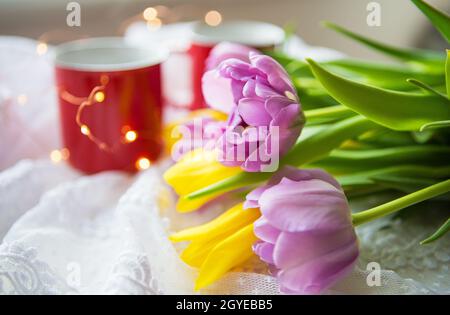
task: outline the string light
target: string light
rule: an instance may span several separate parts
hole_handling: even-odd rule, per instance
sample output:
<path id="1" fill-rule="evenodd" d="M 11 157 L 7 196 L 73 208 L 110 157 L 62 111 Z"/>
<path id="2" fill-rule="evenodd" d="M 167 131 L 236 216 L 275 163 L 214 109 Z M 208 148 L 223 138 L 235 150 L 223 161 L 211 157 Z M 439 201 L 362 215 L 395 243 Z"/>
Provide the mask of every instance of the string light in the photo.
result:
<path id="1" fill-rule="evenodd" d="M 157 18 L 158 14 L 158 12 L 155 8 L 151 7 L 147 7 L 143 12 L 143 16 L 145 20 L 149 21 L 154 19 Z"/>
<path id="2" fill-rule="evenodd" d="M 27 95 L 23 94 L 21 94 L 17 96 L 17 100 L 20 105 L 25 105 L 27 103 L 28 99 Z"/>
<path id="3" fill-rule="evenodd" d="M 206 24 L 207 24 L 210 26 L 218 26 L 222 21 L 222 16 L 219 12 L 215 10 L 210 10 L 212 11 L 207 12 L 204 19 Z"/>
<path id="4" fill-rule="evenodd" d="M 104 92 L 100 91 L 99 91 L 95 93 L 94 98 L 96 102 L 100 103 L 104 101 L 105 100 L 105 96 Z"/>
<path id="5" fill-rule="evenodd" d="M 95 87 L 90 93 L 88 97 L 77 97 L 64 90 L 60 90 L 60 97 L 69 103 L 79 106 L 76 115 L 76 123 L 80 128 L 80 132 L 87 137 L 98 146 L 98 149 L 109 152 L 113 152 L 119 145 L 131 143 L 137 140 L 138 136 L 138 132 L 134 130 L 128 125 L 124 125 L 121 127 L 121 131 L 124 137 L 122 138 L 113 145 L 109 145 L 98 138 L 94 135 L 86 124 L 81 121 L 81 115 L 84 108 L 98 103 L 102 103 L 106 99 L 105 89 L 109 81 L 109 77 L 105 75 L 100 78 L 101 85 Z M 52 161 L 56 163 L 62 160 L 68 159 L 70 152 L 65 147 L 64 149 L 52 151 L 50 155 Z M 136 160 L 134 165 L 137 170 L 147 170 L 151 165 L 151 161 L 146 157 L 141 157 Z"/>
<path id="6" fill-rule="evenodd" d="M 149 159 L 145 157 L 141 157 L 136 161 L 135 165 L 138 170 L 145 170 L 149 168 L 151 164 L 150 160 Z"/>
<path id="7" fill-rule="evenodd" d="M 38 55 L 42 55 L 46 53 L 48 49 L 48 47 L 46 43 L 42 42 L 41 42 L 39 43 L 38 43 L 36 47 L 36 51 Z"/>
<path id="8" fill-rule="evenodd" d="M 66 160 L 69 158 L 70 154 L 69 150 L 66 148 L 62 148 L 61 150 L 57 150 L 57 149 L 51 151 L 50 154 L 50 158 L 53 163 L 58 163 L 62 161 L 62 160 Z"/>
<path id="9" fill-rule="evenodd" d="M 88 126 L 86 125 L 82 125 L 80 128 L 81 133 L 85 135 L 90 135 L 90 130 Z"/>
<path id="10" fill-rule="evenodd" d="M 137 136 L 138 136 L 136 131 L 130 130 L 125 133 L 125 138 L 128 143 L 134 142 L 137 138 Z"/>

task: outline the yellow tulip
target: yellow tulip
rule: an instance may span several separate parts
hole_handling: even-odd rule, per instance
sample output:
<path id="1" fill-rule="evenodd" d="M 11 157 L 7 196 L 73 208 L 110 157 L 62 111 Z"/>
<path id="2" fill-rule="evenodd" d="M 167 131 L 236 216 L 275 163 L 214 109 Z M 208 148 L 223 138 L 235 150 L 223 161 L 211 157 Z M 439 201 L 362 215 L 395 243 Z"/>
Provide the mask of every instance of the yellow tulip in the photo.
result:
<path id="1" fill-rule="evenodd" d="M 258 240 L 253 231 L 253 223 L 241 229 L 219 243 L 213 248 L 201 266 L 199 275 L 195 285 L 195 290 L 199 290 L 211 284 L 220 278 L 227 272 L 233 268 L 238 266 L 246 261 L 254 255 L 252 248 L 252 245 Z"/>
<path id="2" fill-rule="evenodd" d="M 173 187 L 175 191 L 180 197 L 177 204 L 177 210 L 180 212 L 188 212 L 196 210 L 205 203 L 217 197 L 220 193 L 206 196 L 206 197 L 190 200 L 184 197 L 197 190 L 241 172 L 240 167 L 227 167 L 218 162 L 214 151 L 207 151 L 200 148 L 186 154 L 175 164 L 166 171 L 164 175 L 164 179 L 169 185 Z"/>
<path id="3" fill-rule="evenodd" d="M 258 208 L 243 209 L 243 203 L 240 203 L 225 212 L 215 219 L 205 224 L 183 230 L 170 236 L 170 238 L 173 242 L 192 241 L 181 255 L 183 261 L 193 267 L 200 268 L 200 272 L 196 285 L 196 290 L 205 287 L 218 279 L 229 270 L 241 264 L 253 255 L 252 244 L 257 240 L 253 233 L 253 222 L 260 216 L 260 212 Z"/>

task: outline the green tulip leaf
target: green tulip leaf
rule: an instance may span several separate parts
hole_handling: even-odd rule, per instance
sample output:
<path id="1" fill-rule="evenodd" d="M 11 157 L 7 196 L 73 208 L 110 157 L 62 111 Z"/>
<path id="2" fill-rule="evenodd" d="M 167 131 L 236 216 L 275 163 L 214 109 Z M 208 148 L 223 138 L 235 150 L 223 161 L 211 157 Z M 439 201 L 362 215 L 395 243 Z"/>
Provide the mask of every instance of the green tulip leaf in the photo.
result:
<path id="1" fill-rule="evenodd" d="M 428 18 L 433 25 L 442 35 L 446 39 L 449 44 L 450 42 L 450 16 L 443 12 L 437 9 L 425 2 L 421 0 L 411 0 Z"/>
<path id="2" fill-rule="evenodd" d="M 422 245 L 423 245 L 431 243 L 437 240 L 445 235 L 450 229 L 450 217 L 442 226 L 438 228 L 439 229 L 430 236 L 424 240 L 419 243 Z"/>
<path id="3" fill-rule="evenodd" d="M 406 81 L 409 83 L 418 87 L 427 93 L 436 95 L 445 99 L 448 99 L 447 96 L 436 90 L 427 84 L 418 80 L 409 78 Z"/>
<path id="4" fill-rule="evenodd" d="M 316 77 L 333 97 L 343 105 L 377 123 L 394 130 L 407 131 L 418 131 L 423 125 L 437 121 L 446 120 L 450 119 L 450 100 L 436 95 L 393 91 L 380 88 L 352 81 L 332 73 L 326 70 L 311 59 L 307 59 L 313 72 Z"/>
<path id="5" fill-rule="evenodd" d="M 437 180 L 424 178 L 420 178 L 399 176 L 386 174 L 377 175 L 370 177 L 375 183 L 387 188 L 393 189 L 407 193 L 410 193 L 431 185 L 437 183 Z"/>
<path id="6" fill-rule="evenodd" d="M 432 129 L 446 128 L 450 127 L 450 120 L 446 120 L 444 121 L 438 121 L 426 124 L 422 126 L 421 125 L 420 131 L 424 131 Z"/>
<path id="7" fill-rule="evenodd" d="M 352 173 L 369 169 L 393 166 L 398 165 L 406 165 L 413 164 L 433 166 L 443 166 L 448 164 L 448 158 L 450 155 L 450 147 L 434 145 L 415 145 L 413 146 L 403 146 L 397 147 L 362 150 L 351 150 L 337 149 L 333 151 L 325 158 L 307 165 L 311 167 L 322 167 L 333 173 Z"/>
<path id="8" fill-rule="evenodd" d="M 437 167 L 433 166 L 413 165 L 401 165 L 397 166 L 393 166 L 353 173 L 348 175 L 338 175 L 336 178 L 342 186 L 362 186 L 376 184 L 375 178 L 382 176 L 393 175 L 401 177 L 413 178 L 436 179 L 446 178 L 450 177 L 450 167 L 448 166 Z"/>
<path id="9" fill-rule="evenodd" d="M 450 99 L 450 50 L 446 50 L 447 55 L 445 67 L 446 83 L 446 87 L 447 95 Z"/>
<path id="10" fill-rule="evenodd" d="M 356 113 L 352 111 L 347 107 L 342 105 L 332 106 L 304 111 L 305 116 L 307 124 L 311 125 L 314 124 L 318 124 L 327 123 L 346 118 L 356 115 Z"/>
<path id="11" fill-rule="evenodd" d="M 389 89 L 406 90 L 411 90 L 411 85 L 406 82 L 407 79 L 412 78 L 422 81 L 431 86 L 437 86 L 445 84 L 445 78 L 444 71 L 434 72 L 419 70 L 409 67 L 355 60 L 341 59 L 320 64 L 327 69 L 341 75 L 346 75 L 346 73 L 341 70 L 344 70 L 348 73 L 352 73 L 358 75 L 360 79 L 356 78 L 355 80 L 362 83 L 370 84 Z"/>
<path id="12" fill-rule="evenodd" d="M 445 57 L 441 54 L 437 52 L 429 50 L 409 49 L 403 49 L 392 46 L 376 41 L 355 33 L 333 23 L 329 22 L 323 22 L 324 26 L 337 32 L 371 48 L 409 63 L 416 64 L 423 64 L 434 69 L 441 69 L 445 61 Z"/>
<path id="13" fill-rule="evenodd" d="M 357 138 L 359 142 L 367 145 L 371 145 L 377 147 L 407 146 L 417 144 L 410 132 L 402 132 L 396 131 L 386 128 L 383 129 L 375 130 L 364 134 Z"/>

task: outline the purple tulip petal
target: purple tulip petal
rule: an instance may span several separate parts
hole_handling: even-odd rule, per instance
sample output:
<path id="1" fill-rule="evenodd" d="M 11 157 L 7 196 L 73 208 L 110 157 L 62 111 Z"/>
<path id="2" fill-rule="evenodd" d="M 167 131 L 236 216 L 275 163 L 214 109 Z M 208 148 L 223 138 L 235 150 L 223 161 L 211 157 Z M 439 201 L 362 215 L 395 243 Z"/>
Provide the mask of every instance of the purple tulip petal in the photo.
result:
<path id="1" fill-rule="evenodd" d="M 253 208 L 255 208 L 259 207 L 258 201 L 261 195 L 265 190 L 266 189 L 265 186 L 263 186 L 255 189 L 246 195 L 246 200 L 244 203 L 244 209 Z"/>
<path id="2" fill-rule="evenodd" d="M 277 229 L 269 224 L 269 222 L 263 217 L 258 218 L 254 223 L 254 232 L 257 237 L 263 241 L 273 244 L 275 244 L 275 243 L 281 232 Z"/>
<path id="3" fill-rule="evenodd" d="M 248 80 L 245 84 L 242 91 L 243 97 L 247 97 L 256 98 L 257 96 L 255 92 L 256 82 L 255 80 L 251 79 L 252 80 Z"/>
<path id="4" fill-rule="evenodd" d="M 222 61 L 233 58 L 238 59 L 245 62 L 249 62 L 249 53 L 258 54 L 260 53 L 256 50 L 247 46 L 241 45 L 236 43 L 226 42 L 222 42 L 215 46 L 211 51 L 206 62 L 207 68 L 209 70 L 214 68 L 218 66 Z"/>
<path id="5" fill-rule="evenodd" d="M 291 268 L 297 265 L 306 263 L 309 261 L 326 254 L 335 249 L 343 246 L 351 242 L 356 242 L 356 236 L 353 229 L 345 228 L 335 232 L 318 232 L 314 231 L 306 232 L 299 232 L 295 233 L 283 232 L 279 235 L 275 246 L 274 257 L 275 264 L 280 268 L 285 269 Z"/>
<path id="6" fill-rule="evenodd" d="M 245 123 L 251 126 L 265 126 L 269 125 L 271 121 L 271 117 L 265 110 L 265 106 L 263 101 L 255 98 L 242 98 L 239 102 L 238 107 L 238 111 Z"/>
<path id="7" fill-rule="evenodd" d="M 267 112 L 272 116 L 272 118 L 276 117 L 280 111 L 282 109 L 292 104 L 292 100 L 282 96 L 274 96 L 266 99 L 265 107 Z"/>
<path id="8" fill-rule="evenodd" d="M 319 180 L 314 179 L 306 181 L 296 182 L 284 177 L 278 185 L 268 188 L 261 196 L 259 202 L 261 211 L 266 218 L 276 227 L 283 231 L 294 232 L 313 230 L 336 230 L 350 225 L 348 204 L 344 194 L 329 183 Z"/>
<path id="9" fill-rule="evenodd" d="M 279 282 L 282 283 L 282 287 L 287 289 L 290 292 L 295 292 L 301 294 L 318 294 L 329 288 L 337 282 L 341 278 L 351 272 L 357 259 L 359 252 L 358 247 L 356 242 L 351 242 L 344 246 L 337 248 L 331 252 L 308 262 L 289 269 L 283 269 L 279 272 L 278 277 Z"/>
<path id="10" fill-rule="evenodd" d="M 289 76 L 282 66 L 277 62 L 273 59 L 268 56 L 264 55 L 253 55 L 253 53 L 250 57 L 250 61 L 253 66 L 259 69 L 267 75 L 267 79 L 271 86 L 273 86 L 281 95 L 285 95 L 286 90 L 295 96 L 296 92 L 290 80 Z"/>
<path id="11" fill-rule="evenodd" d="M 232 82 L 230 79 L 224 78 L 218 75 L 216 71 L 212 70 L 207 72 L 203 75 L 202 82 L 202 87 L 204 98 L 206 102 L 210 107 L 222 112 L 226 113 L 230 113 L 236 105 L 234 100 L 234 96 L 231 89 Z"/>
<path id="12" fill-rule="evenodd" d="M 273 255 L 274 245 L 269 243 L 263 242 L 258 242 L 253 245 L 253 251 L 265 262 L 271 264 L 273 264 Z"/>

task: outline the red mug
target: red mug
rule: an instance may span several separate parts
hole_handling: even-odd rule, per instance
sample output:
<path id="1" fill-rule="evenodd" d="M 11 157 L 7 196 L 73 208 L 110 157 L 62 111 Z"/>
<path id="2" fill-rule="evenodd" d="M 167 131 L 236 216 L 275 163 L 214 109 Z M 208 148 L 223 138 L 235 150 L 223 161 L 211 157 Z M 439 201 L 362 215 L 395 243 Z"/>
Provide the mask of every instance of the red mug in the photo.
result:
<path id="1" fill-rule="evenodd" d="M 210 52 L 215 45 L 224 41 L 237 43 L 249 46 L 258 49 L 262 49 L 273 48 L 283 42 L 285 35 L 283 29 L 275 25 L 269 23 L 254 21 L 228 21 L 215 26 L 210 26 L 201 22 L 194 23 L 193 30 L 192 42 L 188 51 L 192 64 L 192 71 L 191 75 L 192 79 L 192 102 L 188 105 L 191 110 L 206 107 L 203 97 L 201 80 L 205 69 L 205 64 Z"/>
<path id="2" fill-rule="evenodd" d="M 162 127 L 163 103 L 161 81 L 161 64 L 167 57 L 167 52 L 161 47 L 146 48 L 127 45 L 122 38 L 92 38 L 65 43 L 57 47 L 55 59 L 56 77 L 63 145 L 69 153 L 69 164 L 86 173 L 94 173 L 107 170 L 122 170 L 131 172 L 146 168 L 159 157 L 163 150 Z"/>

